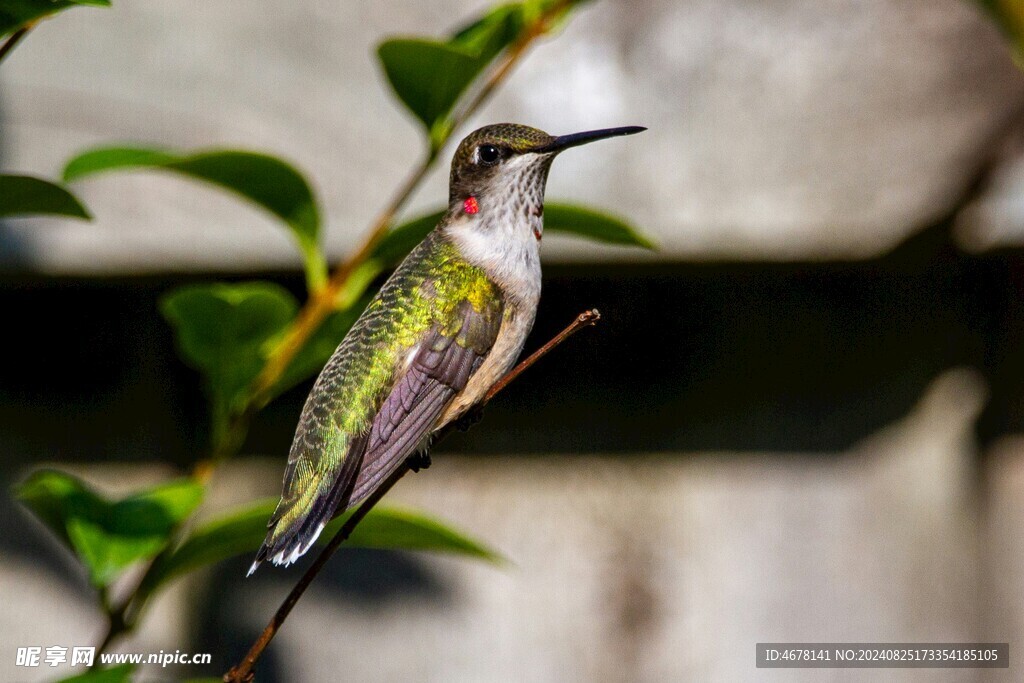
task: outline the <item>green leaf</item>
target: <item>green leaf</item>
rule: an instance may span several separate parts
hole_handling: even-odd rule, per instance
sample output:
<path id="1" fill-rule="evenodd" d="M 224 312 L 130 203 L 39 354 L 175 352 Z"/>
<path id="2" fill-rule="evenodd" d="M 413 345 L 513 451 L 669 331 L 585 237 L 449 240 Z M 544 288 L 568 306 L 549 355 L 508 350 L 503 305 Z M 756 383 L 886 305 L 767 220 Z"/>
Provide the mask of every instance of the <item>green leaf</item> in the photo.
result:
<path id="1" fill-rule="evenodd" d="M 518 38 L 524 27 L 523 6 L 519 3 L 511 3 L 495 7 L 478 19 L 471 22 L 456 31 L 448 42 L 475 53 L 480 60 L 489 61 L 495 57 L 506 47 Z"/>
<path id="2" fill-rule="evenodd" d="M 5 0 L 0 6 L 0 37 L 13 32 L 22 27 L 26 23 L 33 22 L 65 9 L 79 5 L 104 6 L 110 6 L 110 0 Z"/>
<path id="3" fill-rule="evenodd" d="M 230 416 L 243 408 L 248 397 L 246 391 L 264 365 L 269 347 L 295 316 L 298 310 L 298 303 L 288 291 L 273 283 L 261 282 L 234 284 L 219 283 L 181 287 L 165 295 L 161 303 L 162 313 L 175 330 L 179 351 L 186 362 L 203 374 L 211 401 L 215 436 L 221 436 Z"/>
<path id="4" fill-rule="evenodd" d="M 163 549 L 177 525 L 189 515 L 201 501 L 203 492 L 202 486 L 189 479 L 176 480 L 116 501 L 107 500 L 74 476 L 54 470 L 42 470 L 34 473 L 15 489 L 16 497 L 65 543 L 73 550 L 89 571 L 91 581 L 98 587 L 107 586 L 127 567 L 139 560 L 153 557 Z"/>
<path id="5" fill-rule="evenodd" d="M 35 215 L 56 215 L 87 219 L 91 218 L 86 209 L 70 192 L 61 186 L 45 180 L 29 176 L 0 174 L 0 217 Z"/>
<path id="6" fill-rule="evenodd" d="M 401 38 L 385 41 L 377 49 L 384 72 L 396 95 L 424 125 L 435 146 L 440 136 L 438 126 L 444 127 L 446 118 L 462 94 L 487 65 L 506 47 L 517 38 L 523 28 L 521 4 L 507 4 L 495 8 L 477 20 L 459 30 L 447 42 L 424 38 Z"/>
<path id="7" fill-rule="evenodd" d="M 623 220 L 585 207 L 563 204 L 547 204 L 544 209 L 544 222 L 545 230 L 573 234 L 603 243 L 641 247 L 654 250 L 655 245 L 646 237 L 638 232 Z"/>
<path id="8" fill-rule="evenodd" d="M 81 674 L 63 679 L 58 683 L 130 683 L 132 674 L 135 668 L 135 664 L 123 664 L 112 667 L 101 669 L 92 669 Z"/>
<path id="9" fill-rule="evenodd" d="M 380 45 L 378 52 L 385 74 L 395 93 L 430 132 L 437 123 L 450 112 L 458 98 L 482 68 L 473 52 L 453 45 L 424 39 L 391 39 Z"/>
<path id="10" fill-rule="evenodd" d="M 195 530 L 187 540 L 173 552 L 161 556 L 149 571 L 141 590 L 147 596 L 159 585 L 198 568 L 241 554 L 255 553 L 267 534 L 267 522 L 276 507 L 276 500 L 267 500 L 248 507 L 236 510 Z M 425 515 L 411 511 L 385 507 L 371 509 L 346 542 L 346 546 L 353 547 L 423 550 L 456 554 L 499 563 L 503 561 L 497 553 L 465 535 Z M 329 523 L 318 539 L 317 545 L 326 544 L 354 511 L 350 511 Z"/>
<path id="11" fill-rule="evenodd" d="M 499 564 L 506 561 L 501 555 L 481 543 L 435 519 L 415 511 L 387 507 L 372 510 L 356 528 L 347 543 L 361 547 L 443 552 L 485 560 Z M 328 524 L 322 535 L 321 544 L 326 544 L 349 517 L 351 511 Z"/>
<path id="12" fill-rule="evenodd" d="M 63 173 L 64 182 L 72 182 L 99 172 L 131 168 L 155 167 L 173 163 L 178 157 L 172 153 L 156 149 L 146 148 L 110 147 L 91 150 L 74 157 L 66 163 Z"/>
<path id="13" fill-rule="evenodd" d="M 64 169 L 64 181 L 71 182 L 97 173 L 115 170 L 146 168 L 169 171 L 225 189 L 254 203 L 277 217 L 288 226 L 303 255 L 310 289 L 319 289 L 326 280 L 327 266 L 319 245 L 321 224 L 319 207 L 309 184 L 301 173 L 285 161 L 269 155 L 237 150 L 215 150 L 186 154 L 180 154 L 153 148 L 127 147 L 107 147 L 86 152 L 70 160 Z"/>

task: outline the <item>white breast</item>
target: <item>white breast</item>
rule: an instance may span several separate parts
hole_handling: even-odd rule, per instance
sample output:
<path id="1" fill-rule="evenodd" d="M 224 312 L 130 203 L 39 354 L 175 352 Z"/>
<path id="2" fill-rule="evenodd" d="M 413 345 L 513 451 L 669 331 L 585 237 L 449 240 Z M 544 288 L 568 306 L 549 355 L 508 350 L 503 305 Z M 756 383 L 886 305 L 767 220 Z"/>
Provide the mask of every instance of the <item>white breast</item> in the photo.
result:
<path id="1" fill-rule="evenodd" d="M 439 422 L 440 426 L 456 418 L 481 399 L 490 387 L 510 369 L 518 358 L 534 322 L 541 292 L 541 274 L 538 241 L 534 233 L 535 226 L 530 219 L 540 222 L 540 216 L 513 215 L 512 211 L 493 211 L 483 218 L 487 207 L 482 207 L 479 215 L 461 217 L 451 222 L 447 228 L 448 233 L 466 260 L 483 269 L 501 289 L 505 299 L 503 321 L 491 351 L 464 389 L 455 399 Z"/>

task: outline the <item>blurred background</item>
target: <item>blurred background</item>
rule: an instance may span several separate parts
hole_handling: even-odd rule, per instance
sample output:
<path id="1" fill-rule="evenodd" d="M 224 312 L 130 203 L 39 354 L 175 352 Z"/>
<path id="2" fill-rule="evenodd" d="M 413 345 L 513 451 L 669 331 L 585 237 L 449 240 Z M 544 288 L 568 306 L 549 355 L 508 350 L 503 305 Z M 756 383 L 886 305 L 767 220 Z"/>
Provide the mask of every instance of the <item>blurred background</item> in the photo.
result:
<path id="1" fill-rule="evenodd" d="M 755 642 L 1010 641 L 1013 658 L 1024 630 L 1024 78 L 1004 37 L 976 4 L 962 0 L 786 0 L 603 0 L 584 6 L 560 35 L 537 46 L 470 126 L 513 120 L 557 133 L 620 125 L 646 125 L 647 133 L 566 154 L 552 168 L 547 197 L 588 203 L 627 218 L 660 246 L 652 253 L 545 236 L 544 296 L 530 348 L 549 338 L 583 308 L 598 307 L 605 320 L 558 350 L 493 402 L 479 426 L 440 445 L 429 470 L 404 479 L 387 499 L 431 512 L 499 549 L 511 566 L 400 552 L 342 549 L 297 608 L 260 665 L 258 681 L 369 680 L 486 681 L 1016 680 L 1011 670 L 756 670 Z M 488 4 L 469 0 L 251 3 L 133 1 L 43 22 L 0 70 L 0 167 L 55 178 L 69 155 L 102 142 L 144 142 L 172 148 L 241 147 L 280 153 L 312 177 L 327 217 L 325 241 L 333 262 L 347 254 L 421 152 L 416 126 L 389 94 L 372 51 L 384 35 L 444 33 Z M 209 436 L 200 377 L 181 363 L 156 301 L 172 285 L 260 275 L 299 293 L 303 280 L 295 248 L 271 219 L 214 190 L 155 173 L 102 177 L 75 188 L 96 220 L 17 219 L 0 222 L 0 306 L 6 321 L 0 379 L 0 478 L 5 489 L 35 466 L 57 461 L 112 494 L 159 480 L 195 461 Z M 92 644 L 103 627 L 82 570 L 7 496 L 0 499 L 0 631 L 5 644 L 0 679 L 46 680 L 48 671 L 13 667 L 15 645 Z M 300 573 L 268 567 L 246 581 L 244 556 L 181 582 L 159 600 L 138 636 L 116 649 L 213 652 L 215 663 L 179 675 L 218 675 L 241 656 Z M 308 382 L 261 412 L 239 458 L 218 473 L 206 506 L 213 510 L 275 494 Z M 446 197 L 447 161 L 414 197 L 409 215 Z"/>

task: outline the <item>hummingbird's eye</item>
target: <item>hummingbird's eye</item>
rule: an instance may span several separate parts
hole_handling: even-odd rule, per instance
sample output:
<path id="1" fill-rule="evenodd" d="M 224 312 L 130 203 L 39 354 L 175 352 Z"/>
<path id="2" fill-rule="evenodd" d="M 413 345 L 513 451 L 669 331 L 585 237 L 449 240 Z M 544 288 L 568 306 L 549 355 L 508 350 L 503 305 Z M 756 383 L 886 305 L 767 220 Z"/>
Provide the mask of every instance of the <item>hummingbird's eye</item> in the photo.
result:
<path id="1" fill-rule="evenodd" d="M 478 147 L 478 158 L 480 162 L 486 165 L 491 165 L 497 162 L 500 158 L 501 154 L 499 149 L 495 145 L 485 144 Z"/>

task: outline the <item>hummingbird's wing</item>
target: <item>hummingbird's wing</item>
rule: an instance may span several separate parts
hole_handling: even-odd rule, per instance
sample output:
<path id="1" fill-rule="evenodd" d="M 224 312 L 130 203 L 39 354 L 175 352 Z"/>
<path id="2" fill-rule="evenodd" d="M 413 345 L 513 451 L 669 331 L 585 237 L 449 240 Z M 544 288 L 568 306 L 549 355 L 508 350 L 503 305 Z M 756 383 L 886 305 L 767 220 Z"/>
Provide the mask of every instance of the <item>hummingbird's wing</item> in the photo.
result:
<path id="1" fill-rule="evenodd" d="M 403 460 L 422 446 L 437 423 L 438 419 L 457 394 L 465 388 L 471 376 L 480 366 L 494 342 L 499 328 L 498 319 L 487 321 L 467 302 L 463 302 L 459 312 L 463 320 L 455 335 L 443 333 L 439 327 L 433 328 L 425 342 L 421 344 L 407 371 L 402 375 L 374 418 L 360 467 L 346 507 L 357 505 L 391 474 Z"/>
<path id="2" fill-rule="evenodd" d="M 443 240 L 428 238 L 386 283 L 328 362 L 304 407 L 289 457 L 281 500 L 268 524 L 268 534 L 249 573 L 265 558 L 277 564 L 289 564 L 306 552 L 332 517 L 364 499 L 407 457 L 426 442 L 441 416 L 491 350 L 501 325 L 503 304 L 497 289 L 480 270 L 467 265 Z"/>

